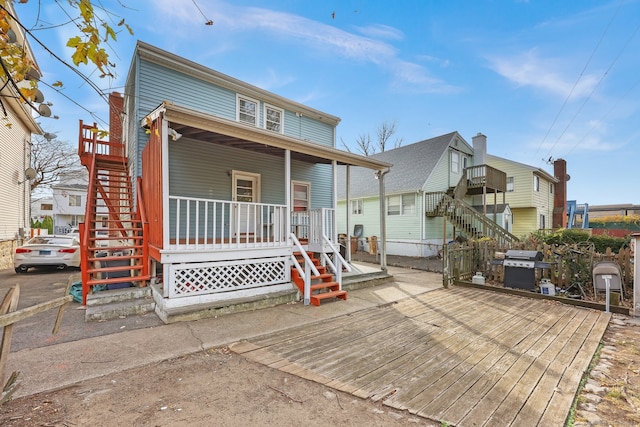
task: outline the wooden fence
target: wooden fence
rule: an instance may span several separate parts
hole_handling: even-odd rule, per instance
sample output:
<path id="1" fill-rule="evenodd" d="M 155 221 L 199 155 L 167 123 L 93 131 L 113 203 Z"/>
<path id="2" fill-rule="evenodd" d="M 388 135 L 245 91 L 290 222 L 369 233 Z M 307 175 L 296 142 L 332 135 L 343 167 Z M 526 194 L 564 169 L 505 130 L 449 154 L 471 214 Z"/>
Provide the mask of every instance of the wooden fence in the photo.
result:
<path id="1" fill-rule="evenodd" d="M 543 255 L 543 261 L 550 264 L 550 269 L 536 269 L 536 279 L 548 278 L 557 288 L 566 289 L 575 283 L 579 283 L 586 290 L 593 290 L 592 273 L 594 265 L 601 261 L 614 261 L 619 265 L 622 275 L 621 279 L 625 286 L 625 294 L 631 297 L 633 281 L 633 253 L 630 248 L 624 248 L 615 254 L 609 247 L 604 254 L 596 253 L 592 243 L 585 244 L 561 245 L 551 245 L 543 244 L 527 247 L 523 245 L 515 249 L 540 251 Z M 478 272 L 482 273 L 487 281 L 499 284 L 503 283 L 504 275 L 504 270 L 503 266 L 492 261 L 503 258 L 507 248 L 498 248 L 494 242 L 488 241 L 461 245 L 451 244 L 446 247 L 444 253 L 444 285 L 446 286 L 456 280 L 471 280 L 472 276 Z"/>

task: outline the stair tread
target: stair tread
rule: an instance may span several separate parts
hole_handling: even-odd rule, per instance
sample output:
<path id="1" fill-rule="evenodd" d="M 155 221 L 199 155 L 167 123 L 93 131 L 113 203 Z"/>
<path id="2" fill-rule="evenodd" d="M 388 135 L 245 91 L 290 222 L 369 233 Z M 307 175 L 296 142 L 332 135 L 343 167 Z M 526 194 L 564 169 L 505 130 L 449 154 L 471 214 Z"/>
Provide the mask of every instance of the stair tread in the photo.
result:
<path id="1" fill-rule="evenodd" d="M 347 300 L 347 291 L 341 290 L 336 291 L 332 291 L 318 294 L 314 294 L 310 296 L 310 303 L 316 306 L 319 306 L 321 301 L 325 299 L 334 298 L 338 298 L 343 300 Z"/>

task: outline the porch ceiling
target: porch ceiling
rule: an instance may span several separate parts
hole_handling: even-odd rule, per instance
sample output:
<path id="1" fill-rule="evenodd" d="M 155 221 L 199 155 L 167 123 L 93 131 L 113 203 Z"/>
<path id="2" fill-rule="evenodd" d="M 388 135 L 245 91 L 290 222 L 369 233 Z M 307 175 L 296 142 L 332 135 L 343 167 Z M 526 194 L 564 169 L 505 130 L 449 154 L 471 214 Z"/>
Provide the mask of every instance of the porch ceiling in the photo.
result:
<path id="1" fill-rule="evenodd" d="M 392 164 L 332 148 L 320 145 L 240 123 L 172 104 L 164 103 L 164 117 L 169 122 L 169 126 L 185 138 L 189 138 L 280 157 L 284 157 L 285 150 L 290 150 L 292 159 L 312 163 L 319 163 L 330 164 L 334 159 L 338 164 L 358 166 L 376 170 L 382 170 L 390 168 Z"/>

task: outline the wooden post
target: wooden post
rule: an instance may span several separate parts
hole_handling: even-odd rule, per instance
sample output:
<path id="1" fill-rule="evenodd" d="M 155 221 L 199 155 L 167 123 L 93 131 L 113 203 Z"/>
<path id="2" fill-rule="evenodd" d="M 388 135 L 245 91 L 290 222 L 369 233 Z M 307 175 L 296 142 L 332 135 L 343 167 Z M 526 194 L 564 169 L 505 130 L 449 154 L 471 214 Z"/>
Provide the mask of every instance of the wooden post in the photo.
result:
<path id="1" fill-rule="evenodd" d="M 0 343 L 0 384 L 4 384 L 4 380 L 8 358 L 9 354 L 13 329 L 13 324 L 8 324 L 4 329 L 2 340 Z M 14 285 L 7 293 L 0 307 L 0 316 L 16 310 L 18 305 L 18 301 L 20 293 L 19 285 Z"/>

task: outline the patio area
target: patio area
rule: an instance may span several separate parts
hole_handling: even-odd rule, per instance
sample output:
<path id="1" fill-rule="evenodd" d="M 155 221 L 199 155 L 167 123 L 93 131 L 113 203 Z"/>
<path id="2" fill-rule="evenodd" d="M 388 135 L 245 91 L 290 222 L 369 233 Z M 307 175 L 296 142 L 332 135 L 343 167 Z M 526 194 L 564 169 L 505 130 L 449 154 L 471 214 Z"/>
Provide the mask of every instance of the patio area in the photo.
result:
<path id="1" fill-rule="evenodd" d="M 610 319 L 610 314 L 551 302 L 458 287 L 448 289 L 438 289 L 390 304 L 366 309 L 350 314 L 253 338 L 232 345 L 231 349 L 249 359 L 337 389 L 430 419 L 458 426 L 535 426 L 564 425 L 581 379 L 595 352 Z"/>

